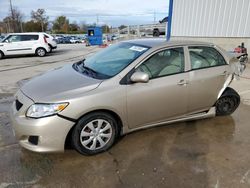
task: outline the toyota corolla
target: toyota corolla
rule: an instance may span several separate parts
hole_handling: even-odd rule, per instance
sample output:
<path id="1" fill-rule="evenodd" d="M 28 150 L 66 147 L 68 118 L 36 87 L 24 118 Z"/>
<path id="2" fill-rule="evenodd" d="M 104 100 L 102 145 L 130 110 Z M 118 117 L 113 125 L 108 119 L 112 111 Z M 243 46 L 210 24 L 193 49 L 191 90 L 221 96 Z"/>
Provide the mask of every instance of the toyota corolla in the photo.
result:
<path id="1" fill-rule="evenodd" d="M 229 85 L 237 74 L 244 68 L 237 58 L 232 56 L 214 44 L 197 42 L 169 42 L 159 39 L 144 39 L 123 42 L 113 45 L 97 53 L 91 57 L 82 60 L 71 65 L 67 65 L 34 78 L 21 87 L 15 96 L 15 101 L 12 108 L 11 117 L 15 134 L 21 146 L 27 149 L 38 152 L 53 152 L 64 151 L 66 140 L 71 140 L 72 145 L 80 154 L 91 155 L 105 151 L 111 147 L 119 136 L 137 130 L 154 126 L 181 121 L 212 117 L 216 115 L 229 115 L 235 111 L 240 102 L 240 96 Z"/>

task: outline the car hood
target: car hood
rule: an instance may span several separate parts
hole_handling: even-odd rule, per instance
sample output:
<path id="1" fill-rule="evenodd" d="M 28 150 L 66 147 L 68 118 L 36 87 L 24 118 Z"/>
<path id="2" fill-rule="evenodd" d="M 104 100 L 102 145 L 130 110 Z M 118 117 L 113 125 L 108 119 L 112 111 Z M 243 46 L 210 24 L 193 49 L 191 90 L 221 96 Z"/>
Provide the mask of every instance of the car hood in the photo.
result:
<path id="1" fill-rule="evenodd" d="M 35 102 L 55 102 L 64 100 L 71 99 L 72 96 L 92 90 L 98 87 L 102 80 L 93 79 L 82 74 L 73 69 L 72 65 L 68 65 L 63 67 L 62 67 L 45 73 L 32 79 L 25 84 L 21 87 L 21 91 Z"/>

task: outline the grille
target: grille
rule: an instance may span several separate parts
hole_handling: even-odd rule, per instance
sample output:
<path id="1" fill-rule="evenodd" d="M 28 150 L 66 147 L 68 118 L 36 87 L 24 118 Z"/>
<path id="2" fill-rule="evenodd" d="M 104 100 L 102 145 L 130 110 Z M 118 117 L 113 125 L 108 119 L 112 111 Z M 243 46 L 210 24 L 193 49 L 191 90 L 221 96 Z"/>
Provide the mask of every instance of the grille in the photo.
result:
<path id="1" fill-rule="evenodd" d="M 15 102 L 16 106 L 16 110 L 19 111 L 23 105 L 20 101 L 16 100 Z"/>

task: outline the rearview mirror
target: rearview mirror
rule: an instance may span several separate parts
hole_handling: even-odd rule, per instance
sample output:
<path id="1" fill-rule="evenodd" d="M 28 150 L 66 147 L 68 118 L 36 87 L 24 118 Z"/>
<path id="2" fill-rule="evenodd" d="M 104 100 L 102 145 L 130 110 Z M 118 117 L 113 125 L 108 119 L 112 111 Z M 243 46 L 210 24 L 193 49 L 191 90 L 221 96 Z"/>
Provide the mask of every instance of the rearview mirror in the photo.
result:
<path id="1" fill-rule="evenodd" d="M 147 83 L 149 80 L 149 75 L 147 73 L 141 72 L 137 72 L 133 73 L 130 79 L 132 82 L 137 83 Z"/>

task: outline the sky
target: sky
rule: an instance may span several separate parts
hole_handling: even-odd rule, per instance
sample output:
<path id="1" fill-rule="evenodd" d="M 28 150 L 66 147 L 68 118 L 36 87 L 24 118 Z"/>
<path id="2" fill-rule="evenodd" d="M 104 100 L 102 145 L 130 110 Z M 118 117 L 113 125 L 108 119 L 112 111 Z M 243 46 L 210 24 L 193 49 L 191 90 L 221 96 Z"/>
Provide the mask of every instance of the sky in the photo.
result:
<path id="1" fill-rule="evenodd" d="M 153 23 L 155 19 L 157 22 L 167 16 L 168 10 L 169 0 L 146 0 L 142 1 L 136 0 L 12 0 L 13 6 L 18 8 L 24 15 L 24 20 L 26 21 L 30 19 L 30 14 L 31 10 L 36 10 L 39 8 L 45 9 L 50 21 L 53 21 L 58 16 L 64 15 L 72 22 L 82 23 L 83 22 L 91 24 L 92 23 L 97 23 L 97 19 L 99 24 L 107 24 L 111 26 L 128 25 L 135 25 L 140 24 Z M 7 16 L 10 9 L 9 0 L 0 0 L 0 21 Z"/>

